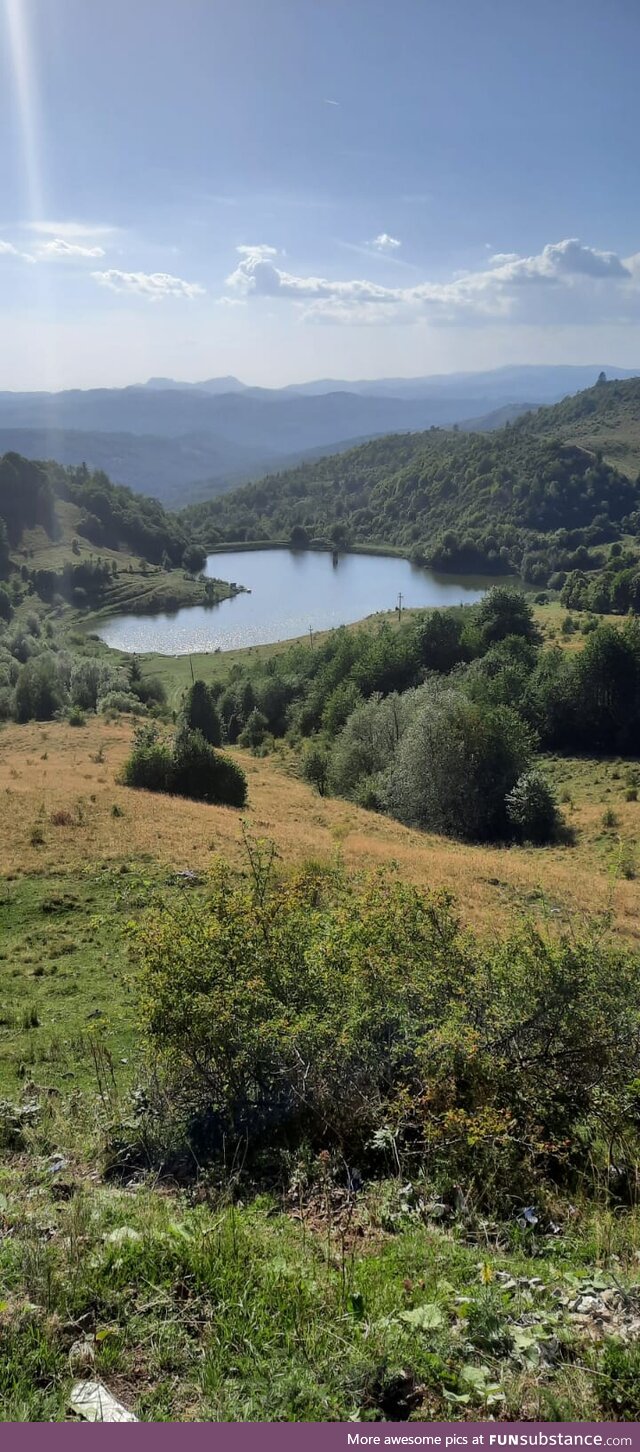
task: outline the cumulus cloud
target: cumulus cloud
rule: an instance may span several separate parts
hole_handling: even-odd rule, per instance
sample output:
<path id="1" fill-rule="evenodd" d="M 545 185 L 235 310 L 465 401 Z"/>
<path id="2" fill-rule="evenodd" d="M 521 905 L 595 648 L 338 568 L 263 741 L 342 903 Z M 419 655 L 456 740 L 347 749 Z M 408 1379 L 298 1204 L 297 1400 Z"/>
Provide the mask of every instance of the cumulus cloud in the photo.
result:
<path id="1" fill-rule="evenodd" d="M 63 238 L 57 237 L 43 244 L 40 250 L 40 255 L 44 257 L 79 258 L 97 259 L 105 256 L 105 250 L 99 246 L 87 246 L 77 243 L 70 242 Z"/>
<path id="2" fill-rule="evenodd" d="M 371 246 L 382 252 L 393 252 L 402 246 L 401 241 L 385 232 L 382 232 L 371 241 Z"/>
<path id="3" fill-rule="evenodd" d="M 10 256 L 32 263 L 36 260 L 31 254 L 20 250 L 11 243 L 4 240 L 0 240 L 0 256 Z"/>
<path id="4" fill-rule="evenodd" d="M 114 269 L 103 271 L 94 271 L 91 275 L 98 283 L 118 293 L 133 294 L 144 297 L 151 301 L 159 301 L 167 297 L 177 297 L 191 300 L 197 296 L 203 294 L 205 290 L 200 284 L 192 283 L 166 273 L 158 273 L 126 272 Z"/>
<path id="5" fill-rule="evenodd" d="M 453 276 L 450 280 L 426 281 L 407 287 L 385 287 L 365 279 L 338 280 L 293 274 L 277 264 L 278 250 L 264 244 L 239 248 L 239 263 L 226 281 L 233 292 L 247 299 L 254 297 L 286 298 L 298 305 L 302 318 L 340 323 L 411 322 L 427 315 L 434 322 L 506 321 L 540 323 L 617 321 L 640 317 L 640 254 L 624 260 L 615 253 L 587 246 L 572 238 L 546 245 L 539 253 L 527 257 L 514 253 L 498 253 L 489 258 L 486 266 Z"/>

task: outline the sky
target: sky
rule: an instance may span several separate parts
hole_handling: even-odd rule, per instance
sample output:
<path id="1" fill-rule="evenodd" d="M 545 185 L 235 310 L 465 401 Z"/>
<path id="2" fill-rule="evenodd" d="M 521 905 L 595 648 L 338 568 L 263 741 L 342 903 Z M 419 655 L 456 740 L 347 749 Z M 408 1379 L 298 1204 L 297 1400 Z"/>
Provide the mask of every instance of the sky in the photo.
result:
<path id="1" fill-rule="evenodd" d="M 347 0 L 39 0 L 0 0 L 0 389 L 114 386 L 163 375 L 191 381 L 230 373 L 264 387 L 322 377 L 410 376 L 526 363 L 593 362 L 640 368 L 640 150 L 637 143 L 638 0 Z"/>

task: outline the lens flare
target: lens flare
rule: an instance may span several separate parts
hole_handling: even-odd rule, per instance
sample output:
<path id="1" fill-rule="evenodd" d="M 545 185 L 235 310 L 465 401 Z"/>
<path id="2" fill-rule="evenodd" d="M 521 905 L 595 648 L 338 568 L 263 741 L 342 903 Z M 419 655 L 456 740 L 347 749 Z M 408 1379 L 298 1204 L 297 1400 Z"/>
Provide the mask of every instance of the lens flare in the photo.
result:
<path id="1" fill-rule="evenodd" d="M 45 192 L 41 160 L 39 98 L 28 19 L 28 0 L 3 0 L 5 31 L 8 42 L 9 66 L 12 73 L 21 146 L 25 201 L 27 220 L 31 223 L 37 223 L 46 215 Z M 37 266 L 30 270 L 30 285 L 33 289 L 33 309 L 43 318 L 53 322 L 54 300 L 50 290 L 46 268 Z M 41 334 L 40 360 L 44 388 L 54 387 L 54 359 L 49 328 L 45 324 Z M 50 419 L 50 427 L 55 425 L 53 414 Z"/>

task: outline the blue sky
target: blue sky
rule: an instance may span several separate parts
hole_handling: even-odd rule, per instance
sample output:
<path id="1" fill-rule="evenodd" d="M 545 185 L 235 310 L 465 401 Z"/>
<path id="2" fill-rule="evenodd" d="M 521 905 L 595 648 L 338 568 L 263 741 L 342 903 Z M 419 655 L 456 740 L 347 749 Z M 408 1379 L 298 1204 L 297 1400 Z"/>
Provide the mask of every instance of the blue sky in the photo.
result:
<path id="1" fill-rule="evenodd" d="M 368 377 L 491 367 L 513 362 L 602 361 L 640 367 L 640 197 L 636 117 L 640 6 L 632 0 L 368 0 L 108 0 L 0 0 L 0 388 L 111 386 L 165 373 L 190 380 L 229 372 L 265 386 L 319 376 Z"/>

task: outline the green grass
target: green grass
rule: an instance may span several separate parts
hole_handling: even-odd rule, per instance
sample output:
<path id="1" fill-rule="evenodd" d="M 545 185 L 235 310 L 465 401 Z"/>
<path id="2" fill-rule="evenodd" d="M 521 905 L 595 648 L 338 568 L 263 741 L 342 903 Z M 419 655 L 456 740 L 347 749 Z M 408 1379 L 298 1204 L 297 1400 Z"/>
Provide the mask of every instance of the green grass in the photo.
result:
<path id="1" fill-rule="evenodd" d="M 285 1212 L 281 1201 L 258 1198 L 245 1206 L 224 1204 L 214 1193 L 200 1206 L 142 1185 L 127 1191 L 88 1182 L 86 1172 L 53 1119 L 33 1136 L 29 1170 L 10 1164 L 0 1173 L 1 1214 L 10 1233 L 0 1243 L 0 1403 L 4 1420 L 64 1420 L 72 1381 L 79 1375 L 96 1375 L 143 1420 L 312 1421 L 359 1419 L 465 1419 L 468 1415 L 582 1420 L 601 1416 L 598 1369 L 604 1345 L 592 1346 L 572 1317 L 572 1305 L 593 1281 L 594 1269 L 584 1267 L 575 1231 L 522 1243 L 499 1249 L 489 1227 L 480 1248 L 474 1231 L 444 1230 L 424 1211 L 411 1206 L 399 1183 L 385 1183 L 337 1213 L 335 1186 L 327 1180 L 317 1188 L 316 1203 L 298 1201 L 297 1220 Z M 599 1261 L 599 1287 L 628 1286 L 640 1227 L 632 1215 L 623 1229 L 601 1214 L 580 1224 L 580 1232 Z M 52 1152 L 62 1152 L 68 1163 L 51 1171 Z"/>
<path id="2" fill-rule="evenodd" d="M 0 1103 L 0 1150 L 0 1420 L 65 1420 L 72 1381 L 96 1374 L 143 1421 L 289 1421 L 501 1418 L 593 1421 L 608 1415 L 640 1419 L 640 1390 L 632 1353 L 610 1353 L 608 1337 L 623 1332 L 636 1307 L 640 1214 L 614 1210 L 579 1199 L 571 1207 L 544 1194 L 539 1229 L 525 1230 L 513 1219 L 498 1225 L 479 1218 L 472 1205 L 453 1215 L 426 1182 L 407 1185 L 407 1175 L 347 1193 L 342 1164 L 292 1163 L 281 1188 L 267 1199 L 244 1184 L 240 1202 L 233 1166 L 226 1175 L 200 1175 L 188 1191 L 137 1175 L 127 1189 L 103 1179 L 105 1136 L 132 1111 L 128 1094 L 138 1070 L 135 994 L 129 980 L 125 925 L 147 907 L 170 875 L 152 862 L 121 862 L 76 873 L 4 878 L 0 890 L 0 1099 L 37 1106 L 33 1123 L 25 1120 L 18 1139 Z M 594 1341 L 573 1314 L 577 1299 L 595 1280 L 596 1294 L 625 1292 Z M 573 762 L 566 768 L 586 791 L 592 764 Z M 619 786 L 613 762 L 601 768 Z"/>
<path id="3" fill-rule="evenodd" d="M 131 998 L 126 979 L 125 924 L 149 894 L 143 879 L 126 864 L 89 869 L 86 874 L 18 878 L 0 881 L 0 1096 L 13 1096 L 27 1080 L 71 1090 L 95 1086 L 94 1043 L 107 1044 L 118 1078 L 125 1081 L 133 1045 Z"/>

